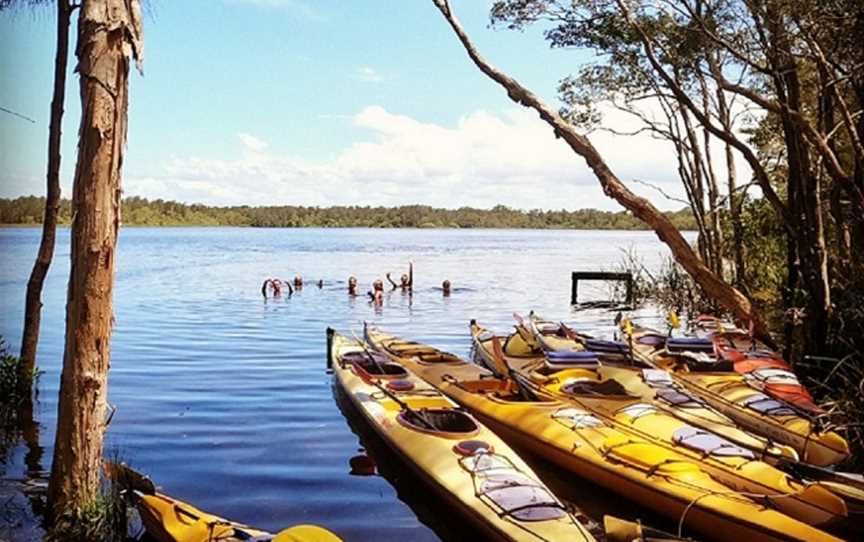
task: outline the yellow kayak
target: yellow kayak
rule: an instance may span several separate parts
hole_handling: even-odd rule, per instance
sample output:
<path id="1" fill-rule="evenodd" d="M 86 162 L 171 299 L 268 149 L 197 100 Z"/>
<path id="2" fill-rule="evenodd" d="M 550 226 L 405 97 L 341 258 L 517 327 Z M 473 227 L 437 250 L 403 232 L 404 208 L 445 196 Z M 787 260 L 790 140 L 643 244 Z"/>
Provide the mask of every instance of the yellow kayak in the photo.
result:
<path id="1" fill-rule="evenodd" d="M 654 405 L 658 409 L 691 425 L 721 436 L 738 445 L 751 450 L 770 463 L 776 458 L 796 462 L 800 459 L 794 448 L 776 443 L 742 429 L 736 422 L 685 390 L 665 372 L 646 365 L 636 366 L 621 352 L 624 343 L 593 340 L 583 336 L 568 338 L 553 332 L 544 333 L 540 330 L 553 330 L 564 326 L 555 323 L 541 320 L 532 315 L 531 320 L 515 325 L 516 332 L 504 338 L 503 355 L 509 366 L 539 384 L 559 378 L 562 370 L 577 368 L 589 369 L 595 372 L 594 380 L 619 382 L 628 393 Z M 543 352 L 550 347 L 556 349 L 551 352 L 580 352 L 582 357 L 563 355 L 556 358 Z M 472 336 L 475 340 L 489 332 L 472 322 Z"/>
<path id="2" fill-rule="evenodd" d="M 634 356 L 644 362 L 671 372 L 677 382 L 746 429 L 776 442 L 788 445 L 797 451 L 802 461 L 819 466 L 828 466 L 841 462 L 849 456 L 849 446 L 845 439 L 834 431 L 822 428 L 815 417 L 809 416 L 781 401 L 767 395 L 751 386 L 743 375 L 732 372 L 709 372 L 695 371 L 666 350 L 663 340 L 665 336 L 652 329 L 630 324 Z"/>
<path id="3" fill-rule="evenodd" d="M 367 327 L 366 338 L 376 349 L 403 365 L 470 411 L 506 439 L 572 472 L 635 501 L 679 522 L 682 532 L 698 531 L 704 537 L 713 539 L 826 541 L 838 539 L 823 531 L 766 506 L 761 498 L 751 499 L 734 489 L 716 480 L 698 463 L 687 456 L 620 429 L 618 424 L 612 423 L 572 404 L 541 394 L 533 395 L 522 386 L 513 385 L 516 379 L 497 378 L 491 371 L 429 346 L 404 341 Z"/>
<path id="4" fill-rule="evenodd" d="M 110 463 L 105 466 L 109 476 L 129 490 L 148 535 L 159 542 L 341 542 L 340 538 L 328 530 L 314 525 L 297 525 L 274 534 L 217 516 L 203 511 L 187 503 L 157 491 L 150 479 L 123 465 L 114 463 Z"/>
<path id="5" fill-rule="evenodd" d="M 593 537 L 539 479 L 527 464 L 501 439 L 433 387 L 415 376 L 403 366 L 357 342 L 328 330 L 328 349 L 335 378 L 362 416 L 381 438 L 450 505 L 459 510 L 491 539 L 515 541 L 543 541 L 560 540 L 591 542 Z"/>
<path id="6" fill-rule="evenodd" d="M 696 462 L 715 479 L 736 490 L 765 499 L 781 512 L 812 525 L 838 524 L 846 518 L 847 510 L 843 499 L 817 483 L 804 483 L 761 460 L 756 453 L 710 431 L 690 424 L 673 415 L 660 401 L 645 400 L 637 393 L 631 393 L 626 384 L 634 386 L 638 377 L 626 371 L 610 369 L 600 370 L 597 356 L 592 366 L 588 362 L 590 356 L 584 355 L 537 360 L 510 365 L 503 355 L 502 341 L 472 322 L 472 334 L 476 356 L 489 368 L 504 367 L 497 372 L 512 371 L 535 384 L 540 391 L 595 415 L 624 432 L 644 439 Z M 699 401 L 684 392 L 666 387 L 660 390 L 683 411 L 683 405 L 701 406 Z M 657 373 L 668 376 L 664 371 L 647 372 L 646 382 L 659 382 Z M 498 341 L 498 352 L 492 347 Z M 711 409 L 701 409 L 710 415 Z M 507 343 L 514 343 L 512 336 Z"/>

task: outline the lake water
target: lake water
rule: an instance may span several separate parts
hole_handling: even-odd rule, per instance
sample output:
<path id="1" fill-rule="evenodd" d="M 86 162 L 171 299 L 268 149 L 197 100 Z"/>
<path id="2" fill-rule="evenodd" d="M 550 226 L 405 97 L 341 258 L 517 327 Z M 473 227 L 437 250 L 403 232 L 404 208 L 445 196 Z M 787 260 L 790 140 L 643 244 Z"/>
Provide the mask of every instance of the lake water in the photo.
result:
<path id="1" fill-rule="evenodd" d="M 266 529 L 277 530 L 302 521 L 326 525 L 348 540 L 457 540 L 469 537 L 458 516 L 425 498 L 430 492 L 367 434 L 361 443 L 349 424 L 362 434 L 365 428 L 349 407 L 343 415 L 325 368 L 325 327 L 360 331 L 364 319 L 402 335 L 467 356 L 470 349 L 469 318 L 503 333 L 512 325 L 511 312 L 534 309 L 544 316 L 582 322 L 585 330 L 611 335 L 613 314 L 606 311 L 574 312 L 569 303 L 571 270 L 614 270 L 626 249 L 637 253 L 648 269 L 657 269 L 666 250 L 651 232 L 587 231 L 157 228 L 126 228 L 120 236 L 115 293 L 115 317 L 109 399 L 116 409 L 106 444 L 134 466 L 148 473 L 164 491 L 213 512 Z M 69 269 L 69 231 L 63 228 L 45 288 L 39 363 L 43 371 L 36 414 L 42 458 L 30 454 L 30 469 L 25 469 L 26 446 L 15 446 L 0 471 L 8 485 L 49 472 L 63 344 L 66 286 Z M 0 228 L 0 333 L 16 353 L 19 347 L 25 287 L 42 232 L 35 228 Z M 348 298 L 345 288 L 348 275 L 357 275 L 363 292 L 388 270 L 398 277 L 413 259 L 415 267 L 415 295 L 388 293 L 382 308 L 372 307 L 364 297 Z M 537 469 L 570 500 L 595 517 L 615 505 L 600 492 L 538 462 Z M 299 273 L 308 285 L 290 298 L 264 301 L 260 293 L 261 281 L 270 276 L 288 278 Z M 350 476 L 348 460 L 365 446 L 370 446 L 385 476 Z M 605 298 L 606 287 L 584 288 L 587 298 Z M 456 290 L 445 299 L 438 288 L 446 277 Z M 311 282 L 324 279 L 323 290 Z"/>

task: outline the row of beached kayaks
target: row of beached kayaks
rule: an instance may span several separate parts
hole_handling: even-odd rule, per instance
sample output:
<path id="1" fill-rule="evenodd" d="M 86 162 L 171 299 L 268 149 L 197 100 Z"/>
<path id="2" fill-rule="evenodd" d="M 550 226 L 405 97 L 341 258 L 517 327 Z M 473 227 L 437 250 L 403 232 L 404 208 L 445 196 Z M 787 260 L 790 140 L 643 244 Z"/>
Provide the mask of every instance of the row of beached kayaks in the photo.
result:
<path id="1" fill-rule="evenodd" d="M 681 340 L 622 321 L 626 341 L 603 341 L 578 333 L 562 323 L 547 321 L 533 315 L 517 319 L 516 332 L 500 337 L 472 322 L 471 329 L 476 362 L 366 326 L 363 340 L 330 332 L 328 360 L 338 383 L 368 423 L 432 488 L 494 540 L 593 540 L 591 535 L 510 446 L 517 447 L 672 519 L 681 535 L 710 539 L 826 541 L 839 539 L 829 532 L 857 521 L 864 501 L 864 482 L 855 476 L 835 473 L 827 468 L 848 456 L 848 447 L 840 434 L 820 426 L 818 408 L 797 380 L 761 369 L 792 373 L 779 356 L 719 320 L 699 319 L 701 336 Z"/>

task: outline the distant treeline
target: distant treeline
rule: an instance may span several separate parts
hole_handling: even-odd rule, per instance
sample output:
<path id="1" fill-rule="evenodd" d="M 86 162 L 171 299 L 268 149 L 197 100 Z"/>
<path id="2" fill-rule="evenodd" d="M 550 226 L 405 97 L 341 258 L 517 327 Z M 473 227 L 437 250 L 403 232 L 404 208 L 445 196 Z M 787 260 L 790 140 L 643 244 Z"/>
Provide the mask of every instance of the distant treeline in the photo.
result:
<path id="1" fill-rule="evenodd" d="M 273 206 L 261 207 L 240 206 L 216 207 L 167 201 L 159 199 L 151 201 L 140 197 L 131 197 L 123 199 L 122 220 L 124 225 L 141 226 L 240 226 L 263 227 L 362 227 L 385 228 L 524 228 L 547 229 L 610 229 L 631 230 L 648 229 L 643 223 L 627 212 L 611 212 L 592 209 L 569 211 L 516 210 L 502 205 L 486 210 L 465 207 L 453 210 L 417 205 L 394 207 L 363 207 L 359 206 L 335 207 Z M 0 199 L 0 224 L 31 225 L 41 223 L 44 207 L 44 197 L 27 196 L 14 199 Z M 680 230 L 695 230 L 695 223 L 688 208 L 667 214 Z M 60 224 L 69 224 L 71 217 L 71 203 L 65 199 L 61 201 Z"/>

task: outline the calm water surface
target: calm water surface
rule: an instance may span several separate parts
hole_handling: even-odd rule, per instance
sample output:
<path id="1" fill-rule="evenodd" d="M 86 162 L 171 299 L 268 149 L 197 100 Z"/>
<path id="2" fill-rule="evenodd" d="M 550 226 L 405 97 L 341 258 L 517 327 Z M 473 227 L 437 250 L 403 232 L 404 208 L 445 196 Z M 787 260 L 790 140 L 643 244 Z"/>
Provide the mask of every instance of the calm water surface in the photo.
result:
<path id="1" fill-rule="evenodd" d="M 649 269 L 656 269 L 666 251 L 651 232 L 602 231 L 287 229 L 181 228 L 125 229 L 121 232 L 115 294 L 116 329 L 113 335 L 109 401 L 117 407 L 106 442 L 131 464 L 149 473 L 164 490 L 201 508 L 273 531 L 301 521 L 326 525 L 348 540 L 428 540 L 465 538 L 467 532 L 454 516 L 425 497 L 429 491 L 371 438 L 350 407 L 341 409 L 325 366 L 325 327 L 359 331 L 365 319 L 393 332 L 467 356 L 469 352 L 468 320 L 472 318 L 502 333 L 512 326 L 511 312 L 534 309 L 547 316 L 581 322 L 586 330 L 611 335 L 613 315 L 605 311 L 573 312 L 569 304 L 571 270 L 612 270 L 627 249 L 637 252 Z M 37 413 L 43 454 L 40 469 L 49 471 L 63 346 L 64 308 L 69 267 L 69 235 L 66 229 L 60 231 L 55 262 L 46 281 L 39 361 L 43 371 Z M 17 353 L 21 333 L 25 284 L 38 246 L 40 229 L 0 229 L 0 333 Z M 383 308 L 374 308 L 363 298 L 349 299 L 344 290 L 348 275 L 357 275 L 363 290 L 389 270 L 398 278 L 411 259 L 415 262 L 415 294 L 410 298 L 397 291 L 387 295 Z M 615 504 L 597 491 L 537 462 L 547 480 L 593 517 Z M 307 279 L 307 287 L 288 299 L 263 301 L 259 286 L 269 275 L 288 279 L 297 273 Z M 371 447 L 385 476 L 350 476 L 348 462 L 364 446 Z M 17 446 L 0 472 L 9 481 L 23 478 L 25 446 Z M 444 298 L 437 286 L 447 277 L 456 289 L 450 298 Z M 604 298 L 605 287 L 584 288 L 587 297 Z M 321 291 L 311 282 L 324 279 Z"/>

